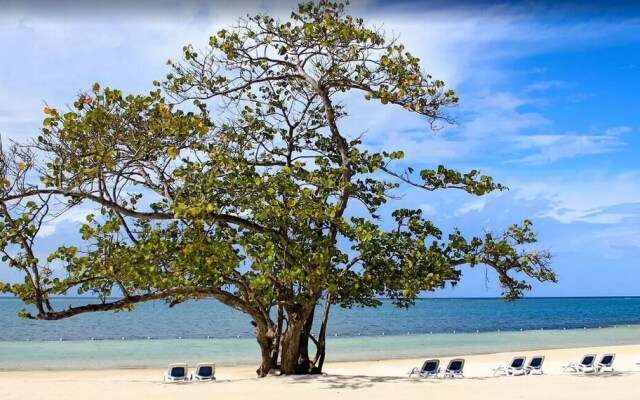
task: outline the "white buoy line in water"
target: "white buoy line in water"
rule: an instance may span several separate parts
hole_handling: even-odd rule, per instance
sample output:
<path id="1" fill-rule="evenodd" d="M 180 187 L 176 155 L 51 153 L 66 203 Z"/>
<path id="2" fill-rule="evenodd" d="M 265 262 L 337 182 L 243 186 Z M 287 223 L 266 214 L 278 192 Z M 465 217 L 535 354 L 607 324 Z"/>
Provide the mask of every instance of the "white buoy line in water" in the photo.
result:
<path id="1" fill-rule="evenodd" d="M 109 337 L 100 338 L 98 337 L 91 337 L 87 339 L 66 338 L 62 337 L 57 338 L 57 341 L 69 341 L 88 340 L 92 341 L 115 340 L 119 339 L 120 341 L 133 340 L 163 340 L 202 339 L 199 337 L 191 337 L 179 336 L 171 338 L 153 337 L 149 336 L 143 337 L 130 337 L 122 336 L 117 338 Z M 446 332 L 433 332 L 435 331 L 421 332 L 409 331 L 394 333 L 390 333 L 383 331 L 379 332 L 379 336 L 400 335 L 404 334 L 408 335 L 435 334 L 479 333 L 487 333 L 496 332 L 501 333 L 518 332 L 516 331 L 507 331 L 500 329 L 493 331 L 481 331 L 477 329 L 475 330 L 465 331 L 453 330 Z M 205 339 L 229 339 L 252 338 L 254 336 L 238 334 L 234 336 L 215 336 L 207 335 Z M 561 330 L 581 329 L 586 330 L 590 329 L 619 328 L 618 324 L 611 326 L 596 326 L 590 327 L 586 326 L 569 328 L 563 326 Z M 338 337 L 373 336 L 377 335 L 371 334 L 359 332 L 352 334 L 338 333 L 328 334 L 328 336 Z M 25 338 L 24 341 L 48 341 L 31 338 Z M 538 330 L 543 331 L 550 328 L 542 327 Z M 519 328 L 519 332 L 524 332 L 524 328 Z M 527 331 L 532 331 L 537 330 L 537 328 L 533 328 Z M 631 328 L 633 325 L 626 325 L 627 328 Z M 552 328 L 552 330 L 560 330 L 560 328 Z"/>

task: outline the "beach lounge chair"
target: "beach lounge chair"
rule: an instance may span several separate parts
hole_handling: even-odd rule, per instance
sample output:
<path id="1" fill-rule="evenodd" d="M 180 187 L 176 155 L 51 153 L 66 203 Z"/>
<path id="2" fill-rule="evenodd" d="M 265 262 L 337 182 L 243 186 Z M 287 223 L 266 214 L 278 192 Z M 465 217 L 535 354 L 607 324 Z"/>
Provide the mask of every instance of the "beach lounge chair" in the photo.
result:
<path id="1" fill-rule="evenodd" d="M 582 357 L 582 361 L 578 363 L 571 362 L 567 365 L 563 367 L 563 372 L 567 372 L 567 369 L 571 369 L 575 372 L 585 373 L 588 372 L 595 372 L 596 370 L 594 365 L 596 357 L 596 354 L 588 354 Z"/>
<path id="2" fill-rule="evenodd" d="M 187 364 L 183 363 L 173 363 L 175 364 L 170 364 L 164 377 L 164 381 L 167 382 L 188 381 L 188 369 Z"/>
<path id="3" fill-rule="evenodd" d="M 410 378 L 414 373 L 420 375 L 418 376 L 426 378 L 431 377 L 435 377 L 437 378 L 440 371 L 439 364 L 439 359 L 427 359 L 423 364 L 421 368 L 415 367 L 413 369 L 409 374 Z"/>
<path id="4" fill-rule="evenodd" d="M 506 375 L 525 375 L 525 368 L 524 370 L 525 365 L 526 357 L 522 356 L 517 356 L 512 359 L 510 364 L 506 366 L 499 365 L 494 371 L 494 377 L 498 372 L 502 372 Z"/>
<path id="5" fill-rule="evenodd" d="M 463 371 L 465 360 L 463 359 L 452 359 L 449 363 L 444 373 L 445 378 L 449 377 L 452 378 L 458 377 L 463 378 Z"/>
<path id="6" fill-rule="evenodd" d="M 610 353 L 612 354 L 606 354 L 602 356 L 601 360 L 597 364 L 595 368 L 596 368 L 596 372 L 613 372 L 614 370 L 612 366 L 613 362 L 615 358 L 615 353 Z"/>
<path id="7" fill-rule="evenodd" d="M 528 374 L 538 374 L 543 375 L 542 366 L 544 362 L 545 356 L 535 356 L 530 359 L 530 360 L 528 364 L 525 368 L 525 373 Z"/>
<path id="8" fill-rule="evenodd" d="M 190 378 L 193 379 L 202 381 L 209 380 L 215 380 L 215 363 L 200 363 L 196 365 L 195 373 Z"/>

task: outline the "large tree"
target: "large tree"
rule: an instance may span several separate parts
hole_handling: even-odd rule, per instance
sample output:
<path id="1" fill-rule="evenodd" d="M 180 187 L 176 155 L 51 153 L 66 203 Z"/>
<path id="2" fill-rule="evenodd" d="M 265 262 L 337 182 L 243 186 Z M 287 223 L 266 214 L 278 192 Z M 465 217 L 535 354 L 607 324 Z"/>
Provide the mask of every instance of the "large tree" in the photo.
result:
<path id="1" fill-rule="evenodd" d="M 537 241 L 530 222 L 467 239 L 457 230 L 445 234 L 416 210 L 398 208 L 391 212 L 389 201 L 399 201 L 393 190 L 404 184 L 428 191 L 452 189 L 479 196 L 504 187 L 475 170 L 464 174 L 441 166 L 420 171 L 396 168 L 402 151 L 369 152 L 362 145 L 360 131 L 345 130 L 340 121 L 346 114 L 343 92 L 359 92 L 366 98 L 424 116 L 426 125 L 449 120 L 443 109 L 458 102 L 455 92 L 421 70 L 419 61 L 395 40 L 346 13 L 345 4 L 324 2 L 301 4 L 288 21 L 280 22 L 264 15 L 249 17 L 211 37 L 207 48 L 199 52 L 185 45 L 183 60 L 169 63 L 171 71 L 150 95 L 128 95 L 96 84 L 66 110 L 47 107 L 41 135 L 30 143 L 5 145 L 0 158 L 0 247 L 5 265 L 22 271 L 25 283 L 1 284 L 0 291 L 14 294 L 35 308 L 23 317 L 56 320 L 87 312 L 128 309 L 140 302 L 164 298 L 173 305 L 190 299 L 213 298 L 252 317 L 261 351 L 261 376 L 280 363 L 285 374 L 321 371 L 325 352 L 325 336 L 330 306 L 378 306 L 383 295 L 401 306 L 410 306 L 422 291 L 431 291 L 460 280 L 462 266 L 485 264 L 494 269 L 507 299 L 515 299 L 530 287 L 524 278 L 555 282 L 547 251 L 533 252 L 526 246 Z M 81 246 L 60 246 L 45 259 L 37 258 L 40 228 L 51 219 L 82 206 L 96 209 L 79 228 Z M 77 292 L 98 295 L 102 302 L 56 310 L 49 301 L 51 296 Z M 324 306 L 318 337 L 310 336 L 317 306 Z M 315 358 L 309 355 L 309 340 L 316 342 Z"/>

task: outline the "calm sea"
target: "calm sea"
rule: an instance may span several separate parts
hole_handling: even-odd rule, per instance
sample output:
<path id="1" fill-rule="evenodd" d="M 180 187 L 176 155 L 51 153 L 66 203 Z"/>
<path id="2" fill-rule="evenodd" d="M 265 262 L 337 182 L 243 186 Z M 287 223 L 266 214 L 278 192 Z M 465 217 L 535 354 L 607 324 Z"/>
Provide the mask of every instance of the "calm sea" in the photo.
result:
<path id="1" fill-rule="evenodd" d="M 640 344 L 640 297 L 625 298 L 530 298 L 507 304 L 499 299 L 427 299 L 418 301 L 414 308 L 399 310 L 387 301 L 380 308 L 332 309 L 328 330 L 328 361 L 334 361 L 474 354 L 501 351 L 622 344 Z M 132 312 L 86 314 L 59 321 L 25 321 L 18 319 L 17 313 L 24 306 L 17 299 L 1 298 L 0 303 L 0 369 L 80 369 L 165 367 L 170 362 L 182 361 L 190 363 L 212 359 L 221 364 L 258 364 L 258 348 L 253 337 L 249 318 L 213 300 L 191 301 L 170 308 L 163 302 L 142 303 Z M 86 303 L 87 299 L 54 299 L 54 305 L 60 308 Z"/>

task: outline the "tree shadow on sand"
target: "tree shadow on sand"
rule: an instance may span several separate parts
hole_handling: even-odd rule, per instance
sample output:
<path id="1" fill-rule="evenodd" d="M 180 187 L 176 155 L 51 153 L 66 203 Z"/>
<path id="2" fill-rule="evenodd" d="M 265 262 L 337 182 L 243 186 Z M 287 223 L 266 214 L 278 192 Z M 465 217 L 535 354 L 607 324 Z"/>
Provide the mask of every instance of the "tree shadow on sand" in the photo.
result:
<path id="1" fill-rule="evenodd" d="M 605 379 L 621 377 L 632 375 L 633 373 L 629 372 L 615 371 L 611 372 L 609 372 L 596 374 L 592 373 L 578 374 L 574 375 L 581 378 L 590 379 Z"/>
<path id="2" fill-rule="evenodd" d="M 432 383 L 443 382 L 443 379 L 434 379 L 412 378 L 393 376 L 376 376 L 354 375 L 317 375 L 313 376 L 295 376 L 287 383 L 292 384 L 310 384 L 316 382 L 322 383 L 322 389 L 358 389 L 371 387 L 375 384 L 382 383 L 423 384 L 427 382 Z M 488 378 L 477 378 L 464 378 L 470 380 L 484 380 Z"/>

